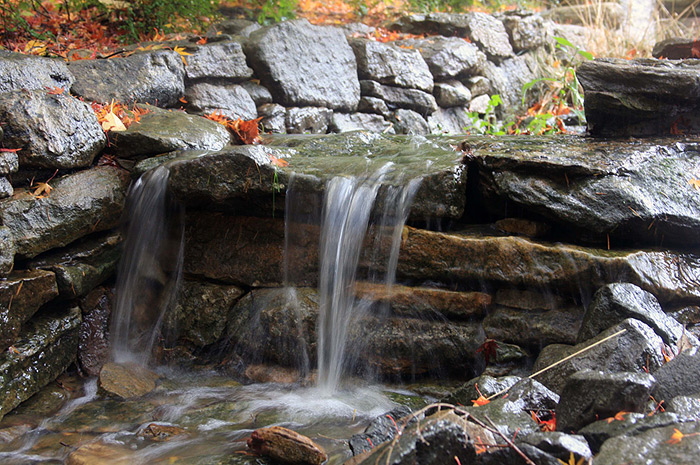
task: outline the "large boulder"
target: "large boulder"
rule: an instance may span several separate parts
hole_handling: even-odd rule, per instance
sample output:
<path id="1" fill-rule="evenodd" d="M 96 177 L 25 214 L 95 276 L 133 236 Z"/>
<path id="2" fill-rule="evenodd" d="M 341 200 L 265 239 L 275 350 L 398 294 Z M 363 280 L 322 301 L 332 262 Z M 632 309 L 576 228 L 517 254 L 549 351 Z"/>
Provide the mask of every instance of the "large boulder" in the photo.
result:
<path id="1" fill-rule="evenodd" d="M 68 68 L 76 78 L 70 92 L 86 99 L 103 103 L 108 103 L 115 100 L 125 104 L 138 103 L 145 103 L 162 107 L 175 106 L 184 93 L 185 66 L 179 54 L 169 50 L 159 50 L 133 54 L 129 57 L 92 60 L 82 60 L 71 62 Z"/>
<path id="2" fill-rule="evenodd" d="M 416 49 L 401 48 L 395 45 L 360 38 L 349 41 L 357 60 L 359 79 L 376 81 L 384 84 L 422 90 L 426 92 L 431 92 L 433 88 L 433 77 L 420 52 Z"/>
<path id="3" fill-rule="evenodd" d="M 362 96 L 368 96 L 383 99 L 390 108 L 401 108 L 410 109 L 425 115 L 432 113 L 438 108 L 435 98 L 431 94 L 415 89 L 409 89 L 385 85 L 369 80 L 360 81 Z"/>
<path id="4" fill-rule="evenodd" d="M 56 87 L 68 90 L 72 85 L 74 78 L 64 61 L 60 59 L 45 58 L 0 50 L 0 93 L 23 89 L 32 90 L 43 90 L 47 87 L 52 88 Z"/>
<path id="5" fill-rule="evenodd" d="M 487 207 L 496 214 L 502 211 L 506 202 L 543 215 L 569 229 L 575 229 L 583 239 L 605 245 L 608 235 L 611 245 L 642 243 L 656 245 L 663 239 L 663 244 L 677 244 L 684 247 L 700 244 L 700 196 L 688 181 L 700 160 L 697 144 L 680 142 L 673 144 L 666 140 L 655 140 L 628 142 L 596 141 L 570 137 L 565 139 L 567 150 L 563 151 L 546 141 L 537 139 L 490 143 L 473 142 L 475 168 L 479 171 L 480 189 Z"/>
<path id="6" fill-rule="evenodd" d="M 80 308 L 75 308 L 59 309 L 44 313 L 40 316 L 29 321 L 23 328 L 22 332 L 13 346 L 15 350 L 2 352 L 0 356 L 0 418 L 54 380 L 74 362 L 78 344 L 78 336 L 81 319 Z"/>
<path id="7" fill-rule="evenodd" d="M 110 229 L 119 223 L 124 204 L 129 178 L 128 173 L 118 168 L 107 166 L 100 166 L 67 175 L 52 181 L 53 189 L 47 197 L 37 198 L 27 189 L 18 190 L 12 198 L 0 201 L 0 216 L 2 223 L 10 229 L 14 237 L 18 256 L 26 258 L 31 258 L 49 249 L 63 246 L 92 232 Z"/>
<path id="8" fill-rule="evenodd" d="M 231 142 L 231 137 L 228 131 L 223 125 L 199 116 L 191 115 L 181 111 L 167 111 L 148 106 L 149 112 L 141 116 L 139 123 L 132 124 L 126 131 L 114 132 L 110 135 L 116 153 L 122 158 L 134 158 L 181 150 L 220 150 Z"/>
<path id="9" fill-rule="evenodd" d="M 16 91 L 0 94 L 0 118 L 5 124 L 3 128 L 5 135 L 3 143 L 12 148 L 19 148 L 19 162 L 22 167 L 70 169 L 89 166 L 95 157 L 106 145 L 106 136 L 99 123 L 95 114 L 89 105 L 76 99 L 65 93 L 53 94 L 44 89 L 32 91 Z"/>
<path id="10" fill-rule="evenodd" d="M 338 110 L 353 111 L 357 106 L 360 96 L 355 55 L 342 32 L 337 29 L 311 25 L 306 19 L 282 22 L 253 32 L 246 43 L 245 50 L 250 64 L 265 86 L 269 88 L 276 100 L 286 106 L 323 106 Z"/>
<path id="11" fill-rule="evenodd" d="M 698 134 L 700 132 L 699 103 L 697 96 L 700 91 L 700 62 L 696 60 L 667 60 L 647 59 L 629 60 L 604 58 L 583 63 L 577 70 L 577 76 L 584 89 L 585 94 L 585 109 L 589 132 L 593 135 L 604 136 L 637 136 Z"/>

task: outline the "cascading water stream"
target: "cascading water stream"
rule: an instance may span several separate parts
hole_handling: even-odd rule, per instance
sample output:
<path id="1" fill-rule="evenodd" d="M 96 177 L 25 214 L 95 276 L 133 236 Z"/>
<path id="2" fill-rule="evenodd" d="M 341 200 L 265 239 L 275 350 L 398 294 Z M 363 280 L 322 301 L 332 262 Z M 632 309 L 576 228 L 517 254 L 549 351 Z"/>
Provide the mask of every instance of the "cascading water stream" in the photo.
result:
<path id="1" fill-rule="evenodd" d="M 183 209 L 169 201 L 167 193 L 167 187 L 169 172 L 166 166 L 160 166 L 143 174 L 130 189 L 128 196 L 127 211 L 129 220 L 124 243 L 124 251 L 118 270 L 116 288 L 116 303 L 113 311 L 110 334 L 111 338 L 112 358 L 117 362 L 135 362 L 143 365 L 149 361 L 164 311 L 173 304 L 182 268 L 184 245 Z"/>
<path id="2" fill-rule="evenodd" d="M 370 177 L 363 180 L 338 176 L 327 183 L 324 202 L 320 248 L 320 274 L 319 283 L 320 307 L 317 327 L 318 349 L 318 386 L 326 395 L 335 392 L 339 385 L 348 356 L 347 339 L 353 319 L 362 315 L 355 305 L 355 288 L 358 265 L 370 219 L 381 185 L 387 174 L 392 168 L 392 164 L 386 164 Z M 386 286 L 393 284 L 397 262 L 402 228 L 408 215 L 411 201 L 421 181 L 413 180 L 403 187 L 388 188 L 385 200 L 385 207 L 380 224 L 381 235 L 388 227 L 390 231 L 391 245 L 385 277 Z"/>

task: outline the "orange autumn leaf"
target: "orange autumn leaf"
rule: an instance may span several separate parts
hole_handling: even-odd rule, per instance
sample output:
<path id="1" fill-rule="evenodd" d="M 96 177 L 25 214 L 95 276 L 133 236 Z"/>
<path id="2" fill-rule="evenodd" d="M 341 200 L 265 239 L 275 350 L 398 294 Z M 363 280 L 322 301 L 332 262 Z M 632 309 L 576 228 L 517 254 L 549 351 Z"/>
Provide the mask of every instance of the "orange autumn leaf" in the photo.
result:
<path id="1" fill-rule="evenodd" d="M 485 397 L 480 391 L 477 384 L 475 382 L 475 388 L 479 396 L 476 400 L 472 400 L 473 407 L 474 406 L 482 406 L 487 404 L 491 401 Z"/>
<path id="2" fill-rule="evenodd" d="M 207 37 L 202 37 L 195 43 L 199 45 L 203 45 L 207 44 Z"/>
<path id="3" fill-rule="evenodd" d="M 676 428 L 674 428 L 674 432 L 669 440 L 665 442 L 671 444 L 676 444 L 680 443 L 685 436 L 681 431 Z"/>
<path id="4" fill-rule="evenodd" d="M 288 161 L 276 157 L 271 154 L 268 154 L 269 159 L 270 157 L 271 164 L 276 165 L 274 166 L 285 167 L 289 165 Z"/>
<path id="5" fill-rule="evenodd" d="M 59 95 L 63 93 L 65 89 L 60 87 L 47 87 L 48 91 L 47 93 L 50 95 Z"/>
<path id="6" fill-rule="evenodd" d="M 607 422 L 610 423 L 613 421 L 624 421 L 626 417 L 623 417 L 631 412 L 623 411 L 621 411 L 617 413 L 612 417 L 607 418 Z"/>
<path id="7" fill-rule="evenodd" d="M 687 181 L 690 185 L 696 189 L 700 190 L 700 179 L 691 179 Z"/>
<path id="8" fill-rule="evenodd" d="M 534 421 L 540 426 L 540 430 L 544 432 L 551 432 L 556 430 L 556 417 L 553 411 L 552 416 L 550 420 L 543 420 L 532 410 L 531 415 Z"/>
<path id="9" fill-rule="evenodd" d="M 187 66 L 188 64 L 185 58 L 185 56 L 189 56 L 193 54 L 188 52 L 187 52 L 185 48 L 181 46 L 175 46 L 172 50 L 179 54 L 182 60 L 184 65 Z"/>
<path id="10" fill-rule="evenodd" d="M 257 143 L 260 141 L 258 124 L 263 117 L 251 120 L 245 120 L 239 119 L 228 125 L 236 137 L 244 144 L 248 145 Z"/>

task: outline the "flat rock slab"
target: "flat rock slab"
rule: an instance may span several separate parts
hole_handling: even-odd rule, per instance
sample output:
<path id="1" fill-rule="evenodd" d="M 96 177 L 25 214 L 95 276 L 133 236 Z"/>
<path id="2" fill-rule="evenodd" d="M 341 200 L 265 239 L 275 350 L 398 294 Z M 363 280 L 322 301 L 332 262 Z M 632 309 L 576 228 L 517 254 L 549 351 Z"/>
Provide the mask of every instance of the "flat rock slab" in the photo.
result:
<path id="1" fill-rule="evenodd" d="M 54 380 L 74 361 L 78 345 L 78 336 L 81 319 L 80 308 L 73 308 L 49 312 L 28 322 L 14 345 L 14 351 L 4 351 L 0 357 L 0 418 Z"/>
<path id="2" fill-rule="evenodd" d="M 582 237 L 604 243 L 609 235 L 612 245 L 636 243 L 658 245 L 663 239 L 663 244 L 675 244 L 686 247 L 700 244 L 700 195 L 688 181 L 700 177 L 700 144 L 694 141 L 681 142 L 665 139 L 638 141 L 603 141 L 571 136 L 551 139 L 533 138 L 501 139 L 495 142 L 478 142 L 476 138 L 466 140 L 473 152 L 472 160 L 479 174 L 480 190 L 492 212 L 501 212 L 505 201 L 542 215 L 567 228 L 577 230 Z"/>
<path id="3" fill-rule="evenodd" d="M 282 136 L 268 137 L 266 146 L 241 146 L 199 156 L 185 157 L 170 164 L 169 187 L 178 199 L 188 205 L 216 204 L 218 208 L 256 215 L 269 215 L 284 208 L 284 198 L 292 173 L 294 177 L 294 192 L 317 195 L 316 202 L 300 205 L 311 213 L 319 214 L 318 206 L 327 181 L 338 175 L 368 176 L 389 163 L 396 167 L 385 175 L 376 210 L 381 211 L 383 194 L 389 186 L 403 185 L 413 178 L 422 176 L 422 182 L 414 198 L 410 216 L 417 219 L 434 218 L 458 218 L 462 216 L 466 200 L 466 170 L 460 159 L 464 156 L 447 142 L 417 137 L 393 136 L 354 132 L 328 136 Z M 281 159 L 289 165 L 273 164 L 273 159 Z"/>
<path id="4" fill-rule="evenodd" d="M 320 465 L 326 461 L 328 457 L 321 447 L 316 444 L 309 438 L 289 429 L 278 426 L 273 426 L 266 428 L 261 428 L 253 431 L 247 442 L 248 447 L 254 452 L 272 459 L 286 463 L 305 465 Z"/>
<path id="5" fill-rule="evenodd" d="M 125 399 L 140 397 L 149 393 L 155 388 L 158 375 L 139 365 L 133 364 L 121 364 L 109 362 L 103 365 L 99 375 L 99 382 L 100 388 L 109 393 L 120 398 Z"/>
<path id="6" fill-rule="evenodd" d="M 6 278 L 0 281 L 0 331 L 0 350 L 3 350 L 13 343 L 20 331 L 21 325 L 30 319 L 42 305 L 50 301 L 58 295 L 55 275 L 49 271 L 39 270 L 15 271 Z"/>
<path id="7" fill-rule="evenodd" d="M 31 90 L 57 87 L 69 90 L 74 80 L 74 78 L 63 60 L 33 56 L 1 50 L 0 55 L 0 93 L 24 89 Z"/>
<path id="8" fill-rule="evenodd" d="M 188 86 L 185 95 L 188 111 L 204 114 L 220 113 L 234 120 L 240 119 L 247 120 L 255 119 L 257 115 L 256 103 L 250 95 L 241 85 L 235 84 L 213 84 L 206 82 L 197 82 Z"/>
<path id="9" fill-rule="evenodd" d="M 37 199 L 28 190 L 18 189 L 13 197 L 0 201 L 0 217 L 4 225 L 11 229 L 15 241 L 17 253 L 20 257 L 30 258 L 50 249 L 63 246 L 92 232 L 110 229 L 118 224 L 124 204 L 129 178 L 128 173 L 118 168 L 107 166 L 99 166 L 86 170 L 77 172 L 51 181 L 53 189 L 48 197 Z"/>
<path id="10" fill-rule="evenodd" d="M 265 86 L 269 88 L 276 101 L 286 106 L 320 106 L 353 112 L 361 98 L 355 56 L 344 35 L 340 29 L 330 28 L 311 25 L 306 19 L 281 22 L 275 25 L 259 29 L 251 34 L 245 46 L 246 55 L 250 64 Z"/>
<path id="11" fill-rule="evenodd" d="M 186 57 L 185 75 L 188 80 L 220 79 L 233 82 L 241 82 L 253 76 L 253 70 L 247 65 L 241 44 L 235 41 L 222 41 L 195 47 L 188 46 L 187 51 L 192 54 Z"/>
<path id="12" fill-rule="evenodd" d="M 455 37 L 432 36 L 424 39 L 409 39 L 397 42 L 400 46 L 411 47 L 419 51 L 428 65 L 430 71 L 436 80 L 453 79 L 457 77 L 464 77 L 475 74 L 486 61 L 485 55 L 479 50 L 477 46 L 463 39 Z"/>
<path id="13" fill-rule="evenodd" d="M 597 136 L 635 136 L 700 134 L 700 101 L 697 97 L 700 93 L 700 62 L 696 60 L 666 60 L 648 59 L 628 60 L 607 58 L 584 62 L 577 70 L 577 76 L 585 91 L 585 109 L 589 132 Z"/>
<path id="14" fill-rule="evenodd" d="M 134 123 L 125 131 L 110 133 L 115 152 L 122 158 L 134 158 L 142 156 L 159 154 L 179 150 L 220 150 L 230 143 L 231 137 L 228 131 L 223 125 L 199 116 L 191 115 L 181 111 L 166 111 L 148 105 L 149 113 L 142 116 L 139 123 Z"/>
<path id="15" fill-rule="evenodd" d="M 57 169 L 69 169 L 89 166 L 95 157 L 106 145 L 106 136 L 100 125 L 94 112 L 89 105 L 65 93 L 51 95 L 47 89 L 31 91 L 16 91 L 0 94 L 0 118 L 5 124 L 3 128 L 5 135 L 3 142 L 6 146 L 21 149 L 18 153 L 20 166 L 24 167 Z"/>
<path id="16" fill-rule="evenodd" d="M 145 103 L 162 107 L 175 106 L 184 94 L 184 64 L 179 54 L 169 50 L 158 50 L 149 52 L 137 53 L 127 57 L 95 60 L 81 60 L 70 63 L 69 69 L 76 79 L 71 89 L 72 93 L 86 99 L 103 103 L 108 103 L 114 100 L 127 104 L 136 103 Z"/>

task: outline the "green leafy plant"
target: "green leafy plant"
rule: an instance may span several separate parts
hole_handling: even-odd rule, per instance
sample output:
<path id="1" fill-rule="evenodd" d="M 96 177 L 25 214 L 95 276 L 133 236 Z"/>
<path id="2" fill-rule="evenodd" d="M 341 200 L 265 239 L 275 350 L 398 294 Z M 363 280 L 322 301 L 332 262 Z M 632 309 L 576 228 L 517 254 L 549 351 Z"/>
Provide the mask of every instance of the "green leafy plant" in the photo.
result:
<path id="1" fill-rule="evenodd" d="M 257 21 L 261 24 L 265 25 L 292 19 L 296 17 L 296 9 L 298 5 L 298 0 L 265 0 L 257 17 Z"/>
<path id="2" fill-rule="evenodd" d="M 525 105 L 528 92 L 537 85 L 544 82 L 549 84 L 538 102 L 536 111 L 543 113 L 549 113 L 556 116 L 563 113 L 572 112 L 578 117 L 581 123 L 585 123 L 585 115 L 583 110 L 584 102 L 582 89 L 576 75 L 576 69 L 583 61 L 593 59 L 593 54 L 580 49 L 563 37 L 555 37 L 555 48 L 565 51 L 568 55 L 564 61 L 565 65 L 559 67 L 559 72 L 555 75 L 536 79 L 525 84 L 522 91 L 523 95 L 522 101 Z"/>
<path id="3" fill-rule="evenodd" d="M 149 35 L 155 30 L 165 33 L 174 32 L 182 30 L 201 29 L 207 25 L 212 17 L 216 16 L 219 0 L 135 0 L 124 4 L 125 8 L 117 8 L 117 14 L 122 23 L 122 28 L 127 34 L 127 40 L 138 40 L 145 35 Z"/>
<path id="4" fill-rule="evenodd" d="M 495 112 L 496 107 L 503 104 L 502 99 L 499 94 L 495 94 L 490 97 L 489 102 L 483 116 L 477 112 L 468 112 L 467 115 L 471 121 L 471 125 L 464 128 L 466 132 L 484 135 L 504 135 L 508 133 L 508 128 L 513 123 L 505 123 L 497 119 Z"/>

